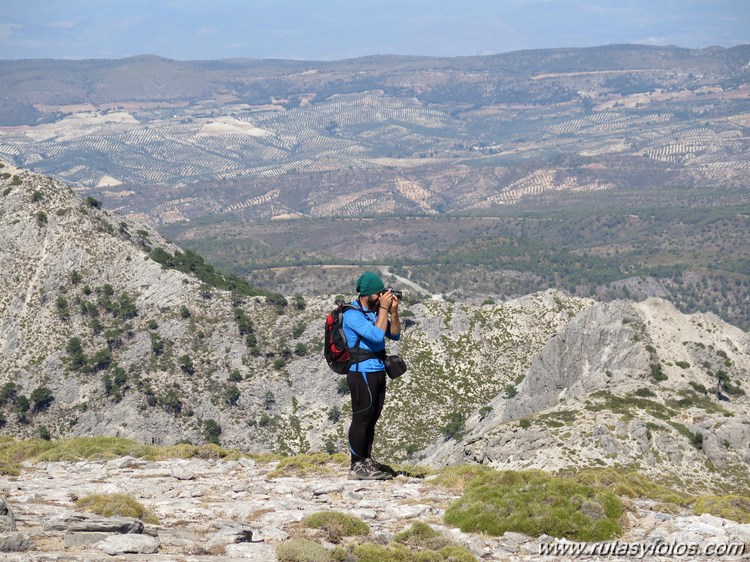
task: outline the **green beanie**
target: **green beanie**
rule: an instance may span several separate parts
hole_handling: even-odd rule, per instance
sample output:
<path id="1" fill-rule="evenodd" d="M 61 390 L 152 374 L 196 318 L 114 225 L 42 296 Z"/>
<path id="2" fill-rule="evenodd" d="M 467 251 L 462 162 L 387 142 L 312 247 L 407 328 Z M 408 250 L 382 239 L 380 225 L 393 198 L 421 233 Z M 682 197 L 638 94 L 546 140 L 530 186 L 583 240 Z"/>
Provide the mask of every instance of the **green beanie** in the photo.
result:
<path id="1" fill-rule="evenodd" d="M 362 296 L 367 296 L 378 293 L 384 289 L 384 283 L 377 274 L 366 270 L 359 278 L 357 282 L 356 291 Z"/>

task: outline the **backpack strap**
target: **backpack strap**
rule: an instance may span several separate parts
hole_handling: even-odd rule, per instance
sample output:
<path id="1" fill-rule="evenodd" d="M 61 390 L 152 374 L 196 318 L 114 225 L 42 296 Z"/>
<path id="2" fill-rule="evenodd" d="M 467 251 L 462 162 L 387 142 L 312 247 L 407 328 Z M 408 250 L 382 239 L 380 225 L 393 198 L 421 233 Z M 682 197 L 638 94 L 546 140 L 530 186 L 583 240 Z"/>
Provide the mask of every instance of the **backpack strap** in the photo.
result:
<path id="1" fill-rule="evenodd" d="M 363 349 L 359 347 L 362 337 L 358 334 L 354 347 L 348 349 L 353 363 L 356 367 L 354 371 L 359 372 L 359 363 L 369 359 L 377 359 L 384 360 L 386 354 L 384 349 L 382 352 L 374 352 L 368 349 Z M 360 311 L 366 318 L 366 313 L 362 307 L 348 303 L 341 305 L 345 308 L 344 312 L 348 309 L 354 309 Z"/>

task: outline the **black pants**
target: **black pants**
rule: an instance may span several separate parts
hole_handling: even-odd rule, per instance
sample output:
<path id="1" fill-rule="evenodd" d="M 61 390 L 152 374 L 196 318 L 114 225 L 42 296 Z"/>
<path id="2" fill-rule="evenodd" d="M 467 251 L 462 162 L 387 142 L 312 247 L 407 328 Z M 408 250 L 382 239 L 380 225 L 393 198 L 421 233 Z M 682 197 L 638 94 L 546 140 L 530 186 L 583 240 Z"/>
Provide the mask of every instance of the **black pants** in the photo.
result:
<path id="1" fill-rule="evenodd" d="M 382 371 L 364 373 L 350 371 L 347 375 L 347 382 L 351 393 L 352 409 L 352 421 L 348 433 L 352 464 L 371 457 L 372 448 L 375 432 L 375 427 L 383 408 L 386 389 L 386 373 Z"/>

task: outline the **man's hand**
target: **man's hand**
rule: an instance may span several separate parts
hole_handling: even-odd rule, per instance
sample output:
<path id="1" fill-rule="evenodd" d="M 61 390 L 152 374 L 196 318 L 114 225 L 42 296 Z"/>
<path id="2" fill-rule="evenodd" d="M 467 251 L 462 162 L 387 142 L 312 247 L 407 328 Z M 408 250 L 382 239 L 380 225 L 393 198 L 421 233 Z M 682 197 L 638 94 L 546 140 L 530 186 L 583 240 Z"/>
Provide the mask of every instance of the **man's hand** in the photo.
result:
<path id="1" fill-rule="evenodd" d="M 392 293 L 390 290 L 380 296 L 379 307 L 387 309 L 389 312 L 395 299 L 396 303 L 398 300 Z"/>
<path id="2" fill-rule="evenodd" d="M 391 304 L 390 308 L 391 312 L 395 312 L 398 308 L 400 301 L 398 297 L 390 292 L 389 293 L 392 297 Z"/>

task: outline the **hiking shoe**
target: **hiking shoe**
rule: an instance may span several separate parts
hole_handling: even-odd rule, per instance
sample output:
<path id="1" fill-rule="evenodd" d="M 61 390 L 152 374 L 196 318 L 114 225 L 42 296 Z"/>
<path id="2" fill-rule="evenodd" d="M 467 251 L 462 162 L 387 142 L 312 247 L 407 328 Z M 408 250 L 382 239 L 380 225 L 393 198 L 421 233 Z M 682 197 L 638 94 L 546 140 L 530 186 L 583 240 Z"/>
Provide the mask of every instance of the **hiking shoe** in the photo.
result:
<path id="1" fill-rule="evenodd" d="M 351 467 L 348 478 L 352 480 L 384 480 L 390 478 L 390 476 L 384 472 L 380 471 L 373 467 L 368 466 L 366 462 L 357 462 Z"/>
<path id="2" fill-rule="evenodd" d="M 384 473 L 388 479 L 393 478 L 395 473 L 391 467 L 387 465 L 378 462 L 372 458 L 366 458 L 364 462 L 365 466 L 372 470 L 378 471 Z"/>

